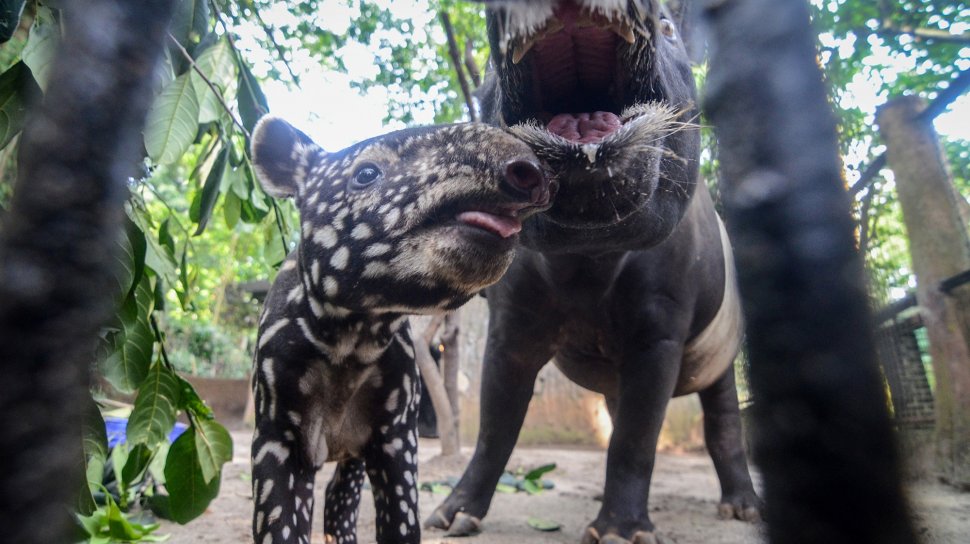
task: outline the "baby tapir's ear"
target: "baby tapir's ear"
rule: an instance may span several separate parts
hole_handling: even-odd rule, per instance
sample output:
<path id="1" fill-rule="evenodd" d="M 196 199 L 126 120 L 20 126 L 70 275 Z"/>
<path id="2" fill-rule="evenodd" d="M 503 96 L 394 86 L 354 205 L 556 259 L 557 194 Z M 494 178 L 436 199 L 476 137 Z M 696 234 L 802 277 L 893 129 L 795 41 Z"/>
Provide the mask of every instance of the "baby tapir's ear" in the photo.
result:
<path id="1" fill-rule="evenodd" d="M 322 151 L 308 136 L 280 118 L 266 115 L 258 122 L 253 131 L 251 143 L 252 156 L 256 174 L 264 190 L 273 197 L 282 198 L 292 196 L 299 193 L 305 180 L 311 158 L 316 154 L 322 154 Z"/>

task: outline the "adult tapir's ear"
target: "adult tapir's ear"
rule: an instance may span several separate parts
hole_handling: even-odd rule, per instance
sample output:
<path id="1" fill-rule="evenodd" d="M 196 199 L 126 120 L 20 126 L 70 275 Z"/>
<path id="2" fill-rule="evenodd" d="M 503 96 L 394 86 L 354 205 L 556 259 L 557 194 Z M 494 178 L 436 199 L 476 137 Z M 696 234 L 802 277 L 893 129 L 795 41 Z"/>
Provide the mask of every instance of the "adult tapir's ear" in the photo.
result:
<path id="1" fill-rule="evenodd" d="M 257 177 L 265 191 L 271 196 L 279 198 L 294 196 L 301 191 L 312 156 L 324 153 L 308 136 L 280 118 L 266 115 L 258 122 L 253 131 L 251 142 L 252 159 Z"/>

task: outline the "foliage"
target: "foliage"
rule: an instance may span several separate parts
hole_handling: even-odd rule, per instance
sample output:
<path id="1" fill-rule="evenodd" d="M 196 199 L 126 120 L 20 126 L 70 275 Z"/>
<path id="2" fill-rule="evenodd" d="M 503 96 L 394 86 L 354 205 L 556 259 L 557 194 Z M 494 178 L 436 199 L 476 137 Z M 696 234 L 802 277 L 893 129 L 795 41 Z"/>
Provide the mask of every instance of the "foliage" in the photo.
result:
<path id="1" fill-rule="evenodd" d="M 970 68 L 970 3 L 958 0 L 881 0 L 877 2 L 852 2 L 844 0 L 813 0 L 815 25 L 822 31 L 819 56 L 831 89 L 839 123 L 840 137 L 851 183 L 884 147 L 879 142 L 872 111 L 864 111 L 855 101 L 852 90 L 864 81 L 875 82 L 880 100 L 903 94 L 919 94 L 930 100 L 960 72 Z M 887 169 L 862 198 L 869 201 L 868 207 L 860 203 L 860 209 L 868 212 L 862 219 L 868 239 L 866 256 L 875 298 L 884 302 L 916 284 L 910 266 L 901 211 L 895 195 L 891 173 Z M 951 140 L 944 142 L 957 187 L 965 199 L 970 192 L 967 173 L 970 168 L 970 141 Z"/>

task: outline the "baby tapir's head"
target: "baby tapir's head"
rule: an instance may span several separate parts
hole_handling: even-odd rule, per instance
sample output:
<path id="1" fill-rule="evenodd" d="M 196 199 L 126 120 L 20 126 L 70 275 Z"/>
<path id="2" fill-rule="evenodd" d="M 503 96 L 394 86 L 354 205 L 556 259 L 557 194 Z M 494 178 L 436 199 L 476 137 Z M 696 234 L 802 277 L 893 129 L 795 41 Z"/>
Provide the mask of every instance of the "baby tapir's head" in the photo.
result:
<path id="1" fill-rule="evenodd" d="M 264 118 L 253 131 L 252 152 L 257 176 L 268 194 L 277 197 L 294 197 L 301 217 L 301 239 L 297 259 L 304 286 L 325 312 L 398 312 L 421 313 L 457 307 L 478 291 L 498 280 L 511 262 L 517 235 L 526 216 L 548 208 L 553 191 L 531 148 L 502 130 L 481 124 L 466 124 L 408 129 L 373 138 L 337 152 L 327 153 L 307 136 L 279 118 Z"/>

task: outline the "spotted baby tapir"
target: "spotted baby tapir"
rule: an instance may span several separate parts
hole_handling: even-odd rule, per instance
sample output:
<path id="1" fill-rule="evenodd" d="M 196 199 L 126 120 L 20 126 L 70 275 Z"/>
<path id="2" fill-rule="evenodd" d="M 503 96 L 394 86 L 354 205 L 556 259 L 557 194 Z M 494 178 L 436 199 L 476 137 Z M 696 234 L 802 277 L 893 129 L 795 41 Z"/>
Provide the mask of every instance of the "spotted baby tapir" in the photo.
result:
<path id="1" fill-rule="evenodd" d="M 310 542 L 315 472 L 328 460 L 338 464 L 325 493 L 324 529 L 326 543 L 356 543 L 357 512 L 365 471 L 371 483 L 376 507 L 377 542 L 420 542 L 416 481 L 416 412 L 419 384 L 406 315 L 455 309 L 480 290 L 498 280 L 512 260 L 516 239 L 524 217 L 548 207 L 553 191 L 530 148 L 502 130 L 479 124 L 409 129 L 368 140 L 339 152 L 328 153 L 280 118 L 264 118 L 254 130 L 252 152 L 257 177 L 270 196 L 295 198 L 301 220 L 301 242 L 286 260 L 269 293 L 260 321 L 253 381 L 256 406 L 256 426 L 252 447 L 254 512 L 253 533 L 255 543 Z"/>

